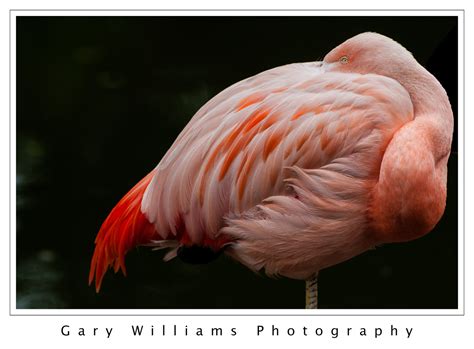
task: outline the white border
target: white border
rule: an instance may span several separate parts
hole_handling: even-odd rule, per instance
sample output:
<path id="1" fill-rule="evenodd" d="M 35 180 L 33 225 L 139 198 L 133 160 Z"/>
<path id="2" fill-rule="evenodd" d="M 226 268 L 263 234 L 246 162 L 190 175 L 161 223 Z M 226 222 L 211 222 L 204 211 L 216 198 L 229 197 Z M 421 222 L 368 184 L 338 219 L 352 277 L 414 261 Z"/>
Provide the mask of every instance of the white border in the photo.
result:
<path id="1" fill-rule="evenodd" d="M 77 315 L 93 315 L 134 316 L 138 315 L 185 316 L 238 316 L 249 315 L 272 316 L 283 316 L 296 315 L 300 316 L 323 315 L 341 316 L 422 315 L 430 316 L 437 315 L 464 315 L 464 255 L 465 237 L 464 212 L 464 77 L 464 10 L 434 10 L 430 11 L 414 10 L 345 10 L 341 11 L 329 10 L 271 10 L 254 10 L 250 11 L 240 10 L 233 11 L 227 10 L 149 10 L 145 11 L 121 10 L 108 11 L 100 10 L 10 10 L 10 17 L 10 129 L 10 270 L 10 315 L 54 315 L 58 316 Z M 15 185 L 16 171 L 16 42 L 16 16 L 23 16 L 276 16 L 284 16 L 439 16 L 458 16 L 458 158 L 458 234 L 458 295 L 458 309 L 435 309 L 431 310 L 421 309 L 375 309 L 331 310 L 327 309 L 309 310 L 284 310 L 280 309 L 268 310 L 242 309 L 197 310 L 191 309 L 169 310 L 122 309 L 112 310 L 84 309 L 78 310 L 74 309 L 56 310 L 16 309 L 16 251 L 16 189 Z"/>
<path id="2" fill-rule="evenodd" d="M 456 16 L 463 17 L 464 11 L 460 9 L 456 10 L 380 10 L 376 9 L 372 10 L 310 10 L 244 10 L 240 9 L 236 10 L 222 10 L 218 9 L 212 10 L 193 9 L 185 10 L 176 10 L 172 9 L 166 10 L 75 10 L 30 10 L 12 9 L 10 13 L 12 17 L 21 16 L 142 16 L 146 17 L 153 16 L 249 16 L 406 16 L 410 17 L 415 16 Z"/>

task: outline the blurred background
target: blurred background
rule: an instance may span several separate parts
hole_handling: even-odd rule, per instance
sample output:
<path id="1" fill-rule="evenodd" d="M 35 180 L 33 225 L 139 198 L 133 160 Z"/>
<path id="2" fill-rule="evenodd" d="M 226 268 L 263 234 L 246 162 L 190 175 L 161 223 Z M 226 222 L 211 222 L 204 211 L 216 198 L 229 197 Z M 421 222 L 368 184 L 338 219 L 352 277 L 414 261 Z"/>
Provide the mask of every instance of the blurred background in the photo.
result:
<path id="1" fill-rule="evenodd" d="M 206 101 L 231 84 L 269 68 L 289 63 L 318 60 L 339 43 L 360 32 L 375 31 L 395 39 L 412 52 L 417 60 L 436 76 L 447 91 L 457 120 L 457 17 L 49 17 L 17 17 L 17 174 L 16 178 L 17 212 L 17 308 L 305 308 L 305 282 L 282 278 L 274 279 L 254 273 L 225 256 L 208 265 L 188 265 L 177 259 L 166 263 L 162 261 L 163 253 L 140 247 L 127 255 L 128 278 L 112 272 L 106 274 L 101 292 L 97 294 L 87 281 L 94 240 L 102 222 L 120 198 L 156 165 L 191 117 Z M 320 308 L 457 308 L 458 242 L 457 199 L 457 138 L 455 134 L 449 166 L 447 211 L 434 231 L 422 238 L 409 243 L 385 245 L 320 273 Z"/>

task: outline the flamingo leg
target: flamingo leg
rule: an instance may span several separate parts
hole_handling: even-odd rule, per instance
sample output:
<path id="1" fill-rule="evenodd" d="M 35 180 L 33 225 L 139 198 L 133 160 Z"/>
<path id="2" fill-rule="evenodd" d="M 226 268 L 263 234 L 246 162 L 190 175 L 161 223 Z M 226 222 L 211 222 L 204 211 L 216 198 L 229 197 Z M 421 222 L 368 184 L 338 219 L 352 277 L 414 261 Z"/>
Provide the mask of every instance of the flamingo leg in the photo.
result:
<path id="1" fill-rule="evenodd" d="M 318 307 L 318 273 L 316 273 L 313 277 L 307 280 L 306 281 L 306 309 L 317 309 Z"/>

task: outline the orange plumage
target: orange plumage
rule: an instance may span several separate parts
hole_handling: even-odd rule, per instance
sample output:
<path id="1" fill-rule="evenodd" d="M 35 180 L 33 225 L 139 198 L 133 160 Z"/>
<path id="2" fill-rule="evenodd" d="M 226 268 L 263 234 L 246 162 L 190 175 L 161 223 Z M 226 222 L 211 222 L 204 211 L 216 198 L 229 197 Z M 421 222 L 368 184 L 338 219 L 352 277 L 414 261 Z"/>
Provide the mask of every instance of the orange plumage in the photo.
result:
<path id="1" fill-rule="evenodd" d="M 134 246 L 146 243 L 153 239 L 156 235 L 155 227 L 147 219 L 141 211 L 141 203 L 145 189 L 149 184 L 153 175 L 153 170 L 125 195 L 114 208 L 102 225 L 95 240 L 96 246 L 92 260 L 89 276 L 89 285 L 93 282 L 95 275 L 95 282 L 96 290 L 99 291 L 105 273 L 109 267 L 113 267 L 116 273 L 120 268 L 126 276 L 126 270 L 124 261 L 125 255 Z"/>

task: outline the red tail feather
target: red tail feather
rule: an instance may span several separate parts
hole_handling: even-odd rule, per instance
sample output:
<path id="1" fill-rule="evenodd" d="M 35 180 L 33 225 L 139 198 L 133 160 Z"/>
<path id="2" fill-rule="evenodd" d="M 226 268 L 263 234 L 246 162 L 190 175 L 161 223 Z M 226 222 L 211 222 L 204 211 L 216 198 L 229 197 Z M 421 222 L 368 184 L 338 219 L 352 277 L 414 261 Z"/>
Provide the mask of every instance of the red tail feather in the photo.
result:
<path id="1" fill-rule="evenodd" d="M 95 275 L 95 284 L 97 293 L 100 289 L 102 280 L 105 273 L 109 267 L 113 267 L 116 273 L 120 268 L 126 276 L 126 271 L 124 261 L 125 254 L 132 248 L 137 245 L 144 244 L 155 238 L 156 230 L 141 211 L 141 203 L 145 190 L 152 179 L 154 172 L 153 170 L 125 195 L 114 208 L 102 225 L 95 241 L 96 245 L 91 264 L 89 279 L 89 284 L 91 284 Z"/>

